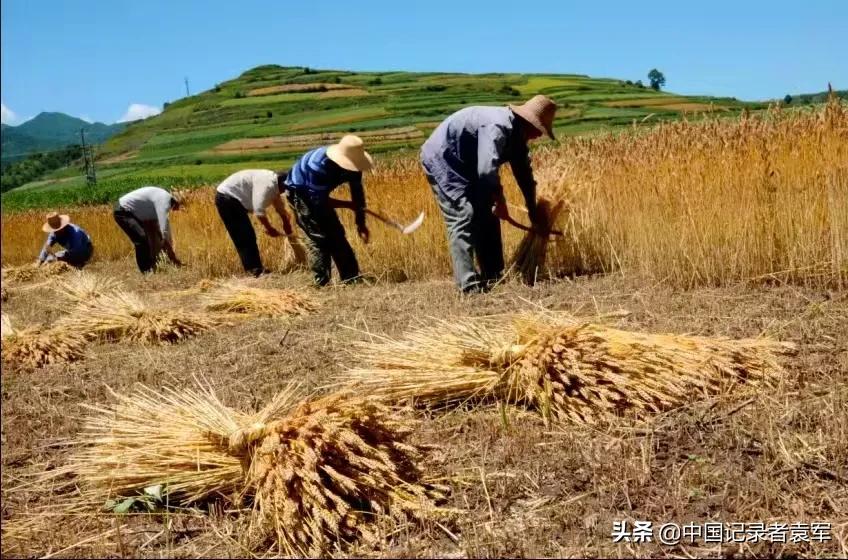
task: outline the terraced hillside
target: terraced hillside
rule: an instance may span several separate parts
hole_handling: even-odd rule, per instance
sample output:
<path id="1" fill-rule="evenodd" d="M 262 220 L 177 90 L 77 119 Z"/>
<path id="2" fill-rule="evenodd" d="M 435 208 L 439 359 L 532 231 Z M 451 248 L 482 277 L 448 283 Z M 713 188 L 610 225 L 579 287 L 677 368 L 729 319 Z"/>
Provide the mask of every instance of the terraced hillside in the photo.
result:
<path id="1" fill-rule="evenodd" d="M 404 72 L 348 72 L 271 65 L 257 67 L 210 90 L 166 105 L 163 114 L 135 123 L 103 145 L 98 156 L 98 185 L 87 189 L 77 168 L 68 168 L 2 196 L 5 209 L 41 207 L 58 204 L 107 202 L 128 188 L 152 183 L 173 186 L 191 186 L 214 183 L 237 169 L 247 167 L 280 168 L 289 164 L 308 147 L 330 142 L 351 131 L 365 138 L 371 152 L 380 153 L 417 148 L 441 119 L 461 107 L 473 104 L 503 104 L 522 101 L 536 93 L 546 93 L 561 105 L 555 125 L 558 135 L 587 134 L 707 112 L 737 113 L 743 106 L 758 107 L 731 99 L 680 96 L 613 79 L 599 79 L 581 75 L 412 73 Z"/>

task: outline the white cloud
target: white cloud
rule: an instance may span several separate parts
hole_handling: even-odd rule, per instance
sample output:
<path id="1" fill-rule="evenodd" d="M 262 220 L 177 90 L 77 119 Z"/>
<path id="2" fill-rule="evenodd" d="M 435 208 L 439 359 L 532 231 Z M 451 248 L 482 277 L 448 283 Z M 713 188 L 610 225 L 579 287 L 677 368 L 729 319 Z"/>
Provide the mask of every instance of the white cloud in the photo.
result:
<path id="1" fill-rule="evenodd" d="M 129 122 L 147 118 L 161 113 L 161 109 L 156 107 L 138 103 L 131 103 L 125 113 L 117 122 Z"/>
<path id="2" fill-rule="evenodd" d="M 0 120 L 3 124 L 12 125 L 18 124 L 19 118 L 17 114 L 7 107 L 4 103 L 0 103 Z"/>
<path id="3" fill-rule="evenodd" d="M 77 117 L 84 121 L 88 123 L 93 123 L 94 121 L 89 115 L 85 114 L 84 114 Z"/>

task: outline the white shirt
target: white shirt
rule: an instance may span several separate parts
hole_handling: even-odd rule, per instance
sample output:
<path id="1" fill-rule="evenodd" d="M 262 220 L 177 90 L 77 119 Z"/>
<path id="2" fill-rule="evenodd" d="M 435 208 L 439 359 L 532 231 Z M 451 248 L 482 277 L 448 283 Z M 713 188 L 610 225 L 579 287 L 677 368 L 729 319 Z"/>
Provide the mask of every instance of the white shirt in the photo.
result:
<path id="1" fill-rule="evenodd" d="M 276 172 L 269 170 L 256 170 L 250 169 L 236 172 L 223 181 L 217 188 L 217 192 L 230 196 L 238 200 L 247 211 L 263 217 L 267 208 L 272 204 L 274 197 L 279 195 Z"/>
<path id="2" fill-rule="evenodd" d="M 169 219 L 169 213 L 173 199 L 169 192 L 159 187 L 151 186 L 146 186 L 130 192 L 119 198 L 120 207 L 131 213 L 139 220 L 143 222 L 157 222 L 163 238 L 172 243 Z"/>

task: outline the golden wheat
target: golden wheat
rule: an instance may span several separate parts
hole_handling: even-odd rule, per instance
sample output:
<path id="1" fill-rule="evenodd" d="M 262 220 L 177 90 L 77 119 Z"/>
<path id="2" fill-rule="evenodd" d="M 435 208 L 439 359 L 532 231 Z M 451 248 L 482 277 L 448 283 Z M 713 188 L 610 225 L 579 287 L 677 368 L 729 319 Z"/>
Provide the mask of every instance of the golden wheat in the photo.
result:
<path id="1" fill-rule="evenodd" d="M 58 329 L 49 329 L 37 326 L 20 329 L 14 329 L 9 318 L 5 313 L 2 317 L 2 362 L 8 366 L 28 370 L 33 370 L 49 365 L 73 362 L 82 358 L 84 354 L 85 339 L 77 333 Z"/>
<path id="2" fill-rule="evenodd" d="M 533 167 L 539 181 L 539 196 L 553 204 L 566 200 L 552 224 L 564 237 L 529 239 L 524 244 L 547 243 L 547 247 L 524 248 L 518 254 L 545 256 L 545 263 L 516 261 L 529 278 L 614 271 L 685 287 L 775 279 L 818 287 L 848 285 L 848 108 L 834 98 L 828 105 L 790 111 L 775 109 L 736 119 L 712 118 L 661 124 L 653 128 L 586 138 L 570 138 L 552 147 L 543 146 L 533 150 Z M 415 157 L 386 158 L 366 179 L 369 204 L 386 210 L 402 221 L 424 210 L 429 217 L 414 235 L 404 236 L 377 223 L 371 224 L 372 241 L 366 246 L 354 235 L 350 240 L 364 271 L 380 276 L 391 270 L 402 270 L 401 278 L 415 279 L 445 276 L 450 270 L 444 226 L 432 193 Z M 214 188 L 194 190 L 195 202 L 173 216 L 178 254 L 195 269 L 208 276 L 227 276 L 242 270 L 213 204 Z M 3 264 L 22 264 L 37 254 L 41 240 L 33 234 L 43 221 L 43 213 L 34 211 L 3 215 Z M 74 209 L 75 218 L 93 237 L 98 259 L 127 259 L 128 245 L 106 206 Z M 259 234 L 263 262 L 280 270 L 286 269 L 285 242 Z M 507 226 L 504 232 L 505 253 L 513 255 L 524 234 Z M 502 174 L 508 199 L 515 201 L 521 197 L 508 171 Z M 347 228 L 353 228 L 353 215 L 344 211 L 339 216 Z"/>
<path id="3" fill-rule="evenodd" d="M 66 263 L 61 261 L 55 261 L 39 265 L 31 264 L 18 266 L 4 267 L 2 271 L 2 275 L 4 280 L 15 283 L 22 283 L 46 279 L 72 271 L 74 268 Z"/>
<path id="4" fill-rule="evenodd" d="M 317 302 L 307 293 L 289 289 L 277 289 L 254 287 L 239 281 L 230 281 L 207 290 L 202 299 L 206 310 L 252 315 L 277 316 L 300 315 L 314 311 L 317 307 Z"/>
<path id="5" fill-rule="evenodd" d="M 410 399 L 435 406 L 467 401 L 503 400 L 532 407 L 549 419 L 591 422 L 609 415 L 653 413 L 679 405 L 699 395 L 714 394 L 739 382 L 752 383 L 770 379 L 781 371 L 776 356 L 791 349 L 791 345 L 765 339 L 741 340 L 675 335 L 633 333 L 600 325 L 582 323 L 553 314 L 543 315 L 524 314 L 484 320 L 472 319 L 416 330 L 401 340 L 382 339 L 359 344 L 358 358 L 365 364 L 343 373 L 343 380 L 362 391 L 392 402 Z"/>
<path id="6" fill-rule="evenodd" d="M 60 279 L 54 287 L 54 291 L 59 295 L 75 303 L 86 302 L 111 293 L 120 291 L 122 287 L 120 282 L 114 278 L 109 276 L 95 274 L 84 271 L 76 271 Z"/>
<path id="7" fill-rule="evenodd" d="M 114 403 L 103 406 L 85 406 L 91 412 L 66 464 L 37 477 L 42 484 L 50 484 L 74 498 L 68 507 L 76 511 L 90 511 L 108 498 L 123 498 L 141 495 L 146 487 L 160 485 L 173 507 L 217 499 L 237 508 L 251 506 L 250 529 L 245 539 L 252 548 L 277 548 L 283 555 L 322 555 L 334 543 L 341 544 L 373 536 L 367 525 L 378 515 L 419 515 L 430 507 L 439 490 L 421 484 L 418 464 L 423 450 L 407 441 L 413 430 L 413 421 L 380 403 L 340 394 L 314 400 L 296 401 L 296 387 L 290 384 L 260 411 L 249 416 L 224 405 L 209 388 L 158 391 L 142 386 L 129 396 L 116 394 Z"/>
<path id="8" fill-rule="evenodd" d="M 56 328 L 77 332 L 88 338 L 110 342 L 121 341 L 148 343 L 174 343 L 195 336 L 217 325 L 217 320 L 207 315 L 176 309 L 155 308 L 147 306 L 137 294 L 126 292 L 117 291 L 86 301 L 80 302 L 70 313 L 57 321 Z"/>
<path id="9" fill-rule="evenodd" d="M 526 404 L 542 412 L 544 418 L 589 423 L 604 417 L 658 412 L 681 405 L 694 398 L 717 394 L 739 383 L 756 384 L 774 377 L 781 371 L 776 356 L 791 349 L 790 345 L 766 339 L 731 339 L 680 335 L 635 333 L 590 323 L 574 325 L 557 325 L 524 317 L 520 324 L 520 347 L 499 388 L 502 397 L 511 402 Z"/>

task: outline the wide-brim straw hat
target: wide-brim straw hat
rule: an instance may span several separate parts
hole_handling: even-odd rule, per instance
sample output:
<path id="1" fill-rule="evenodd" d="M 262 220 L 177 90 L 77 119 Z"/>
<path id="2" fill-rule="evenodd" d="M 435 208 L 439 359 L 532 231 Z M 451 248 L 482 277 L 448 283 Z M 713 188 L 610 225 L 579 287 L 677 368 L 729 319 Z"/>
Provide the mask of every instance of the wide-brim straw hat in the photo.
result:
<path id="1" fill-rule="evenodd" d="M 536 95 L 524 104 L 520 105 L 508 105 L 513 112 L 538 129 L 540 133 L 548 135 L 551 139 L 555 139 L 552 127 L 557 107 L 556 103 L 551 99 L 544 95 Z"/>
<path id="2" fill-rule="evenodd" d="M 327 149 L 327 157 L 346 170 L 363 172 L 368 171 L 373 168 L 373 159 L 364 148 L 364 142 L 360 137 L 353 135 L 346 135 L 336 144 L 331 145 Z"/>
<path id="3" fill-rule="evenodd" d="M 42 229 L 45 233 L 50 233 L 58 231 L 67 226 L 70 222 L 70 217 L 67 215 L 61 215 L 55 212 L 52 212 L 46 215 L 46 222 L 43 224 Z"/>

